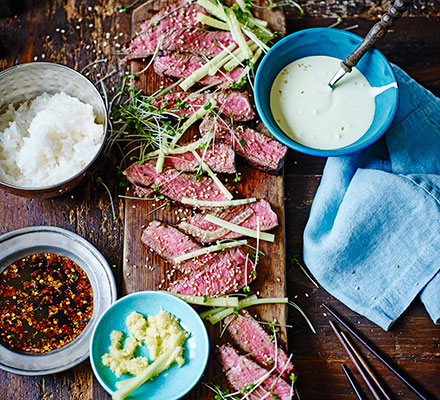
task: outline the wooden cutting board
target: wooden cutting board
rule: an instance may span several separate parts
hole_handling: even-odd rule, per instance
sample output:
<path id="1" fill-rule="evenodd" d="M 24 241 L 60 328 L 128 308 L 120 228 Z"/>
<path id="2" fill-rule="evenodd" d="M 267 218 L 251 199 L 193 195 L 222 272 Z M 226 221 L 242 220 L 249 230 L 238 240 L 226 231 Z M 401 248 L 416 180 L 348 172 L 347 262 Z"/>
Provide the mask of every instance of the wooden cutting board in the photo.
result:
<path id="1" fill-rule="evenodd" d="M 174 203 L 168 208 L 156 209 L 166 201 L 160 201 L 125 199 L 123 289 L 124 294 L 147 290 L 164 290 L 169 282 L 166 272 L 172 268 L 155 254 L 144 247 L 140 239 L 143 228 L 155 219 L 175 224 L 191 210 Z M 252 293 L 258 293 L 260 297 L 284 297 L 286 292 L 284 220 L 284 192 L 283 173 L 277 176 L 271 175 L 247 165 L 242 160 L 237 159 L 237 170 L 241 173 L 242 181 L 234 184 L 241 197 L 266 198 L 278 216 L 279 225 L 275 232 L 276 238 L 274 243 L 260 242 L 260 250 L 266 255 L 259 258 L 257 269 L 257 279 L 250 285 Z M 201 383 L 216 381 L 225 390 L 227 386 L 219 365 L 215 359 L 215 346 L 229 338 L 219 339 L 220 327 L 206 323 L 211 343 L 210 357 L 207 368 L 200 382 L 184 399 L 202 400 L 214 398 L 213 393 Z M 132 35 L 134 36 L 141 23 L 172 2 L 153 0 L 142 5 L 132 12 Z M 136 82 L 136 87 L 147 94 L 155 93 L 162 85 L 167 86 L 172 82 L 154 73 L 153 68 L 149 68 L 147 72 L 140 75 Z M 263 305 L 251 311 L 262 320 L 271 322 L 275 319 L 281 324 L 286 324 L 287 316 L 287 309 L 285 305 Z M 255 15 L 268 21 L 272 30 L 285 34 L 285 22 L 284 13 L 280 10 L 259 9 Z M 133 61 L 130 66 L 133 74 L 143 70 L 148 61 Z M 282 343 L 287 346 L 286 330 L 282 328 L 279 337 Z M 197 135 L 197 127 L 194 128 L 190 135 Z M 249 243 L 255 246 L 255 241 L 249 239 Z M 261 5 L 264 0 L 257 0 Z M 233 183 L 231 176 L 228 183 Z M 179 275 L 174 275 L 173 279 Z"/>

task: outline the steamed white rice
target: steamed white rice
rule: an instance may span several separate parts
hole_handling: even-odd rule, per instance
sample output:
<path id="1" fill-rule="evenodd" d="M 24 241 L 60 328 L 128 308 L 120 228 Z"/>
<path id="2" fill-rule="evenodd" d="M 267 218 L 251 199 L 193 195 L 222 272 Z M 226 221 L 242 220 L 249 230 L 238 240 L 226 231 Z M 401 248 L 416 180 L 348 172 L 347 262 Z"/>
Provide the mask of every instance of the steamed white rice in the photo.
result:
<path id="1" fill-rule="evenodd" d="M 52 96 L 45 93 L 33 100 L 24 103 L 16 109 L 12 104 L 0 116 L 0 180 L 21 187 L 45 187 L 64 181 L 80 172 L 96 155 L 103 140 L 104 132 L 103 125 L 95 123 L 95 117 L 92 106 L 64 93 L 58 93 Z"/>

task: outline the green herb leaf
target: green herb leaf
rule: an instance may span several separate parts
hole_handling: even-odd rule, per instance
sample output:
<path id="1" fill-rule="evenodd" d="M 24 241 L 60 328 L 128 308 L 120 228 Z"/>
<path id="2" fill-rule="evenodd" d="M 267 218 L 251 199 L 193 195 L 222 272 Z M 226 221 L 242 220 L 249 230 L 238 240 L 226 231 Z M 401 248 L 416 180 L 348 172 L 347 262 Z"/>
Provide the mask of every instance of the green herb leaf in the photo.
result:
<path id="1" fill-rule="evenodd" d="M 238 89 L 242 87 L 247 81 L 247 77 L 245 76 L 243 76 L 240 81 L 236 82 L 234 81 L 230 86 L 231 89 Z"/>

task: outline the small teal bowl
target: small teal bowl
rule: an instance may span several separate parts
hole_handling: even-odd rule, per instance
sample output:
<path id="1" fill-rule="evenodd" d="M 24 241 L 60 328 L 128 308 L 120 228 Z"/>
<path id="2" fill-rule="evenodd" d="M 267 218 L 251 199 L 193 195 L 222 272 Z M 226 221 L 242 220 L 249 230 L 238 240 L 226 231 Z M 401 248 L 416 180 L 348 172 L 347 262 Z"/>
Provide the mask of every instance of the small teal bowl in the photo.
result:
<path id="1" fill-rule="evenodd" d="M 180 368 L 175 364 L 161 374 L 146 382 L 128 397 L 132 400 L 175 400 L 180 398 L 190 391 L 200 379 L 206 367 L 209 353 L 209 341 L 206 329 L 201 319 L 194 309 L 182 300 L 166 292 L 144 291 L 125 296 L 113 304 L 102 316 L 96 326 L 91 339 L 90 358 L 93 371 L 99 382 L 108 393 L 112 394 L 116 389 L 115 382 L 121 379 L 132 377 L 132 375 L 123 375 L 117 379 L 109 368 L 102 364 L 101 357 L 107 352 L 110 345 L 110 335 L 113 330 L 123 331 L 125 338 L 129 334 L 125 322 L 126 318 L 131 312 L 135 311 L 145 316 L 158 314 L 162 310 L 169 312 L 178 318 L 183 329 L 191 334 L 185 343 L 184 357 L 187 362 Z M 148 356 L 148 351 L 144 345 L 136 350 L 135 356 L 141 355 Z"/>
<path id="2" fill-rule="evenodd" d="M 385 133 L 393 120 L 397 109 L 399 96 L 397 88 L 392 87 L 376 97 L 376 109 L 374 119 L 368 131 L 357 141 L 347 146 L 341 148 L 325 150 L 313 148 L 300 144 L 289 137 L 280 129 L 273 117 L 270 106 L 270 94 L 273 82 L 283 67 L 302 57 L 321 55 L 334 57 L 344 60 L 362 41 L 361 37 L 350 32 L 328 28 L 313 28 L 296 32 L 282 39 L 267 52 L 258 69 L 255 80 L 255 100 L 258 113 L 264 124 L 273 136 L 288 147 L 306 154 L 325 157 L 346 155 L 363 149 L 375 142 Z M 396 81 L 396 76 L 390 64 L 381 52 L 376 49 L 372 49 L 367 52 L 356 66 L 362 73 L 373 87 L 385 86 Z"/>

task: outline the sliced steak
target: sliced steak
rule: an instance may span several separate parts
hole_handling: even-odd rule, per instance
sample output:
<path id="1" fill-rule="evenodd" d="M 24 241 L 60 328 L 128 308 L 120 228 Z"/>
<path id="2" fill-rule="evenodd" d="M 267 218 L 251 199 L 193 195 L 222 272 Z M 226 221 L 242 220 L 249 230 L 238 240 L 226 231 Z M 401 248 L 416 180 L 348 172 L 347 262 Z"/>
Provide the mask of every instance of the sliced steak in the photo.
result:
<path id="1" fill-rule="evenodd" d="M 267 370 L 263 368 L 253 361 L 239 354 L 235 348 L 228 344 L 219 347 L 217 352 L 218 358 L 229 384 L 233 390 L 240 391 L 243 389 L 252 393 L 247 397 L 252 400 L 260 399 L 264 397 L 268 399 L 276 398 L 280 400 L 291 400 L 293 392 L 290 385 L 286 383 L 283 379 L 272 374 L 269 374 Z M 257 386 L 255 383 L 265 376 L 267 376 L 261 385 Z M 252 386 L 257 387 L 252 390 Z M 266 395 L 269 390 L 270 394 Z"/>
<path id="2" fill-rule="evenodd" d="M 175 263 L 174 258 L 202 248 L 197 242 L 187 235 L 170 225 L 157 221 L 152 221 L 149 225 L 142 233 L 141 240 L 144 245 L 156 253 L 164 259 L 173 265 L 181 272 L 186 273 L 197 270 L 214 258 L 216 254 L 208 254 L 187 260 L 180 263 Z"/>
<path id="3" fill-rule="evenodd" d="M 276 214 L 271 208 L 270 204 L 266 199 L 261 199 L 256 202 L 240 206 L 230 207 L 226 210 L 213 213 L 217 217 L 250 229 L 257 230 L 257 217 L 259 217 L 259 227 L 260 231 L 267 231 L 274 228 L 278 225 L 278 219 Z M 201 243 L 210 243 L 222 239 L 235 239 L 244 236 L 238 233 L 233 232 L 205 220 L 205 214 L 199 213 L 190 217 L 187 221 L 183 221 L 179 224 L 179 228 L 192 235 Z"/>
<path id="4" fill-rule="evenodd" d="M 127 59 L 131 59 L 142 58 L 150 55 L 155 51 L 159 39 L 167 33 L 174 30 L 178 30 L 187 29 L 193 27 L 200 27 L 203 25 L 197 21 L 197 13 L 207 14 L 205 10 L 194 2 L 185 0 L 180 0 L 163 9 L 149 20 L 148 20 L 141 25 L 141 31 L 138 36 L 132 39 L 125 51 L 129 53 Z"/>
<path id="5" fill-rule="evenodd" d="M 209 57 L 213 57 L 220 53 L 223 49 L 219 44 L 220 43 L 225 47 L 227 47 L 233 43 L 235 43 L 230 32 L 224 31 L 208 31 L 203 29 L 199 29 L 191 27 L 169 31 L 166 35 L 163 36 L 163 41 L 161 45 L 161 50 L 165 50 L 171 52 L 177 51 L 181 53 L 187 53 Z"/>
<path id="6" fill-rule="evenodd" d="M 287 356 L 285 352 L 274 344 L 269 335 L 262 327 L 252 316 L 248 311 L 243 309 L 237 315 L 232 315 L 225 318 L 224 322 L 228 332 L 231 337 L 243 351 L 251 356 L 255 361 L 269 369 L 275 367 L 276 375 L 279 375 L 288 382 L 290 382 L 290 376 L 294 371 L 294 366 Z"/>
<path id="7" fill-rule="evenodd" d="M 225 31 L 208 31 L 191 27 L 189 28 L 186 27 L 178 29 L 169 29 L 159 35 L 155 34 L 140 35 L 135 42 L 131 43 L 128 50 L 130 54 L 127 59 L 142 58 L 147 56 L 153 54 L 156 49 L 168 52 L 173 52 L 188 53 L 208 57 L 213 57 L 221 52 L 223 49 L 218 43 L 222 44 L 226 47 L 234 42 L 230 33 Z"/>
<path id="8" fill-rule="evenodd" d="M 216 142 L 213 146 L 209 145 L 206 149 L 206 151 L 202 149 L 195 150 L 199 155 L 214 172 L 231 174 L 236 172 L 235 165 L 235 153 L 228 144 L 221 142 Z M 179 171 L 193 172 L 197 172 L 200 163 L 195 157 L 192 152 L 185 152 L 187 153 L 168 155 L 165 159 L 165 166 L 174 168 Z"/>
<path id="9" fill-rule="evenodd" d="M 183 197 L 194 199 L 214 201 L 223 201 L 227 199 L 215 184 L 211 178 L 206 176 L 201 176 L 197 179 L 195 174 L 180 172 L 171 167 L 158 174 L 155 170 L 155 163 L 150 161 L 143 164 L 135 163 L 126 169 L 124 173 L 129 181 L 134 185 L 140 187 L 141 192 L 149 192 L 146 190 L 151 189 L 165 196 L 174 201 L 181 202 Z"/>
<path id="10" fill-rule="evenodd" d="M 221 138 L 225 140 L 236 150 L 237 154 L 253 165 L 257 168 L 274 172 L 278 172 L 284 164 L 284 160 L 287 153 L 287 147 L 275 140 L 270 138 L 262 133 L 244 126 L 237 126 L 233 128 L 220 118 L 207 118 L 200 124 L 200 131 L 202 135 L 214 130 L 217 138 Z"/>
<path id="11" fill-rule="evenodd" d="M 153 65 L 156 73 L 160 75 L 176 78 L 186 78 L 206 64 L 205 60 L 197 55 L 193 55 L 176 53 L 165 55 L 159 55 L 155 57 Z M 198 81 L 199 84 L 204 86 L 213 85 L 222 88 L 229 88 L 232 84 L 241 82 L 244 71 L 244 67 L 236 67 L 232 72 L 227 72 L 222 69 L 213 76 L 207 75 Z"/>
<path id="12" fill-rule="evenodd" d="M 207 296 L 211 297 L 224 295 L 237 292 L 255 279 L 255 268 L 254 264 L 250 259 L 246 257 L 242 250 L 238 248 L 233 248 L 216 254 L 216 257 L 199 269 L 183 276 L 170 285 L 169 290 L 177 293 L 198 296 Z"/>
<path id="13" fill-rule="evenodd" d="M 154 104 L 156 107 L 168 110 L 177 115 L 185 118 L 189 118 L 196 111 L 208 102 L 213 99 L 217 102 L 217 112 L 232 118 L 236 121 L 247 121 L 252 120 L 255 116 L 254 112 L 250 103 L 249 96 L 247 91 L 226 90 L 218 93 L 200 93 L 178 92 L 166 94 L 157 98 Z"/>

